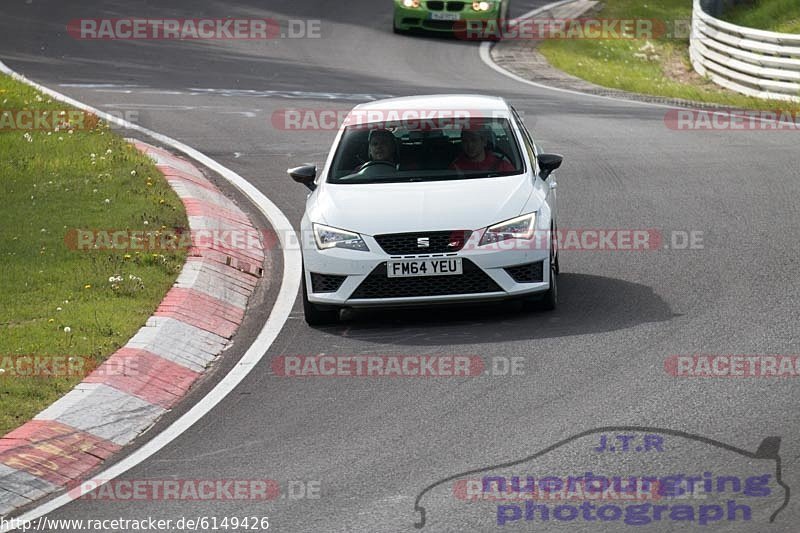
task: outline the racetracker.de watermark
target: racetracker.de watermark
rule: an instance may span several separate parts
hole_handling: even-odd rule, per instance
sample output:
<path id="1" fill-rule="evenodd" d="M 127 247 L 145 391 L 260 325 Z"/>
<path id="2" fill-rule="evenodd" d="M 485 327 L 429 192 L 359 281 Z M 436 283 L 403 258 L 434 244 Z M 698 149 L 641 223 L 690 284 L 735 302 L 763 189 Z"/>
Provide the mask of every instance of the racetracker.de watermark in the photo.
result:
<path id="1" fill-rule="evenodd" d="M 74 355 L 0 355 L 0 379 L 7 378 L 46 378 L 69 377 L 82 377 L 97 368 L 98 362 L 91 358 Z M 117 371 L 124 373 L 126 368 L 118 368 Z M 111 367 L 103 372 L 112 371 Z"/>
<path id="2" fill-rule="evenodd" d="M 766 355 L 722 354 L 715 355 L 703 354 L 697 355 L 673 355 L 667 358 L 664 363 L 664 368 L 667 373 L 675 377 L 720 378 L 783 377 L 800 377 L 800 356 L 794 355 Z"/>
<path id="3" fill-rule="evenodd" d="M 66 232 L 64 240 L 65 246 L 70 250 L 87 252 L 100 251 L 139 252 L 170 252 L 178 250 L 189 250 L 193 248 L 208 248 L 259 251 L 276 244 L 277 237 L 273 232 L 250 229 L 224 229 L 190 230 L 179 228 L 153 230 L 111 229 L 83 229 L 73 228 Z"/>
<path id="4" fill-rule="evenodd" d="M 276 376 L 305 378 L 322 377 L 364 377 L 411 378 L 475 377 L 484 375 L 499 376 L 511 376 L 524 375 L 525 358 L 521 357 L 494 356 L 489 358 L 473 355 L 424 355 L 282 355 L 273 358 L 271 364 L 272 371 Z"/>
<path id="5" fill-rule="evenodd" d="M 75 355 L 32 355 L 0 355 L 0 379 L 58 378 L 63 377 L 83 377 L 91 373 L 93 378 L 109 378 L 119 376 L 137 376 L 145 372 L 141 361 L 136 356 L 114 356 L 101 363 L 90 357 Z"/>
<path id="6" fill-rule="evenodd" d="M 70 495 L 81 499 L 109 501 L 166 501 L 175 500 L 179 501 L 240 500 L 274 500 L 280 496 L 280 486 L 277 481 L 269 479 L 129 479 L 114 479 L 112 480 L 97 480 L 84 482 L 70 490 Z"/>
<path id="7" fill-rule="evenodd" d="M 513 19 L 480 19 L 455 21 L 453 28 L 456 38 L 467 40 L 579 40 L 631 40 L 686 39 L 691 35 L 691 20 L 687 19 L 668 20 L 648 18 L 597 18 L 587 17 L 570 19 L 562 18 L 533 17 Z"/>
<path id="8" fill-rule="evenodd" d="M 590 472 L 585 476 L 541 476 L 537 478 L 530 476 L 511 476 L 507 481 L 505 477 L 489 476 L 479 479 L 468 479 L 458 480 L 453 486 L 454 497 L 460 500 L 471 501 L 490 501 L 494 502 L 535 500 L 544 501 L 651 501 L 661 499 L 657 479 L 651 478 L 644 479 L 633 476 L 624 477 L 618 476 L 610 478 L 599 476 L 592 477 Z"/>
<path id="9" fill-rule="evenodd" d="M 310 38 L 321 38 L 322 21 L 318 19 L 291 19 L 284 21 L 266 18 L 224 18 L 220 19 L 208 18 L 180 18 L 164 19 L 142 18 L 84 18 L 71 20 L 67 25 L 67 32 L 73 38 L 79 40 L 264 40 Z"/>
<path id="10" fill-rule="evenodd" d="M 671 109 L 664 115 L 664 123 L 668 129 L 679 131 L 787 131 L 796 132 L 800 131 L 800 113 L 786 110 L 707 110 Z"/>
<path id="11" fill-rule="evenodd" d="M 49 132 L 70 131 L 87 131 L 96 129 L 101 123 L 101 119 L 97 115 L 80 110 L 70 109 L 0 109 L 0 132 L 7 131 L 45 131 Z M 113 118 L 133 123 L 139 122 L 139 111 L 111 111 L 107 114 Z M 113 121 L 108 121 L 111 128 L 117 124 Z"/>
<path id="12" fill-rule="evenodd" d="M 423 108 L 381 109 L 283 108 L 274 111 L 271 116 L 271 127 L 281 131 L 336 131 L 343 125 L 353 129 L 402 129 L 414 131 L 429 131 L 447 129 L 460 129 L 479 128 L 489 124 L 497 119 L 506 117 L 504 113 L 472 109 L 435 109 Z"/>
<path id="13" fill-rule="evenodd" d="M 182 228 L 152 230 L 114 229 L 90 229 L 72 228 L 65 233 L 64 242 L 67 249 L 85 252 L 109 251 L 124 252 L 168 252 L 198 248 L 211 248 L 223 250 L 261 251 L 281 246 L 290 251 L 317 247 L 314 231 L 286 231 L 279 234 L 273 230 L 237 229 L 189 230 Z M 621 228 L 572 228 L 556 230 L 557 248 L 562 251 L 616 251 L 633 252 L 667 250 L 702 250 L 705 246 L 705 233 L 700 230 L 672 230 Z M 451 239 L 455 250 L 484 252 L 516 250 L 549 250 L 554 233 L 546 230 L 536 230 L 529 239 L 498 234 L 491 243 L 484 240 L 485 228 L 476 231 L 464 230 L 453 231 Z"/>

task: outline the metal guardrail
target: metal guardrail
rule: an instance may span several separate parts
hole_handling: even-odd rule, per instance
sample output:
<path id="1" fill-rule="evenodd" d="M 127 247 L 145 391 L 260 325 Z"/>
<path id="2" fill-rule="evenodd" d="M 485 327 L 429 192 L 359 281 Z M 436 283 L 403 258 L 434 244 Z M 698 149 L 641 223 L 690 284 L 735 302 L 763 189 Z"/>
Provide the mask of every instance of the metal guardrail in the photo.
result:
<path id="1" fill-rule="evenodd" d="M 800 102 L 800 34 L 786 34 L 742 27 L 714 18 L 704 10 L 702 3 L 708 4 L 708 0 L 694 0 L 692 27 L 690 42 L 690 57 L 695 70 L 719 85 L 743 94 L 761 98 Z"/>

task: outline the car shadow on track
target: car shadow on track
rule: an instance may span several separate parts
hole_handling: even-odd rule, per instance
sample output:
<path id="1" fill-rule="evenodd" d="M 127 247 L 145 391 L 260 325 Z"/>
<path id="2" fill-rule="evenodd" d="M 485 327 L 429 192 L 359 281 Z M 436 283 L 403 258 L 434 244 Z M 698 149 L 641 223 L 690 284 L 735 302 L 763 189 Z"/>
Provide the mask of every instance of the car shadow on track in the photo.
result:
<path id="1" fill-rule="evenodd" d="M 582 274 L 562 273 L 559 277 L 559 306 L 555 312 L 526 311 L 519 301 L 453 306 L 435 306 L 426 308 L 350 310 L 345 312 L 343 323 L 336 327 L 324 328 L 327 334 L 384 343 L 401 343 L 407 345 L 431 345 L 473 343 L 489 343 L 516 340 L 549 338 L 605 332 L 628 328 L 644 323 L 668 321 L 677 316 L 665 301 L 648 286 L 606 277 Z"/>

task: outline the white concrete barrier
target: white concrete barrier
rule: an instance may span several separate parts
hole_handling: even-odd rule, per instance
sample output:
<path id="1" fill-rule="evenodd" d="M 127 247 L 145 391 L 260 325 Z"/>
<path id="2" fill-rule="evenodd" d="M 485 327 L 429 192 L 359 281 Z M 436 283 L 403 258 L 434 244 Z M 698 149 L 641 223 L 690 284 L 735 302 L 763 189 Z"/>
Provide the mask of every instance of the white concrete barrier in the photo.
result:
<path id="1" fill-rule="evenodd" d="M 694 68 L 698 73 L 711 79 L 716 84 L 746 95 L 761 98 L 800 102 L 800 34 L 786 34 L 742 27 L 712 17 L 703 10 L 700 0 L 694 0 L 692 27 L 690 42 L 690 56 Z"/>

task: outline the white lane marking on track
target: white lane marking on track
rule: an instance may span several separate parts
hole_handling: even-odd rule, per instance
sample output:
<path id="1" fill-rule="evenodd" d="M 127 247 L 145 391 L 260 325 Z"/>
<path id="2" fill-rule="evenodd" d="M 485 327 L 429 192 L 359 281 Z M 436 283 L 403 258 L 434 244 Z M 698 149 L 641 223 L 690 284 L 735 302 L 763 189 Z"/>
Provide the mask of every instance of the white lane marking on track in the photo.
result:
<path id="1" fill-rule="evenodd" d="M 119 104 L 111 103 L 109 104 L 101 104 L 100 107 L 112 109 L 135 109 L 159 111 L 183 111 L 204 110 L 213 111 L 219 114 L 237 114 L 249 118 L 256 118 L 262 109 L 255 109 L 235 111 L 228 111 L 232 106 L 196 106 L 180 105 L 158 104 L 138 104 L 134 103 L 124 104 Z"/>
<path id="2" fill-rule="evenodd" d="M 123 109 L 134 108 L 146 110 L 158 110 L 181 111 L 195 110 L 201 108 L 196 106 L 178 105 L 154 104 L 139 104 L 133 103 L 119 104 L 115 104 L 102 104 L 101 107 L 108 108 L 114 108 Z M 226 107 L 218 106 L 215 107 L 211 106 L 202 106 L 203 109 L 227 109 Z"/>
<path id="3" fill-rule="evenodd" d="M 101 84 L 93 84 L 71 83 L 65 83 L 63 84 L 59 84 L 60 87 L 75 88 L 93 88 L 97 89 L 102 88 L 138 88 L 144 86 L 132 84 L 109 84 L 105 83 Z"/>
<path id="4" fill-rule="evenodd" d="M 239 97 L 239 96 L 262 97 L 278 97 L 292 99 L 317 99 L 359 101 L 375 100 L 393 97 L 392 95 L 359 93 L 353 94 L 344 93 L 326 92 L 289 91 L 269 90 L 235 89 L 194 88 L 189 89 L 191 95 L 218 94 L 224 96 Z"/>
<path id="5" fill-rule="evenodd" d="M 320 92 L 242 89 L 190 88 L 184 91 L 174 90 L 159 90 L 147 86 L 128 84 L 88 84 L 72 83 L 70 84 L 59 84 L 60 87 L 92 89 L 98 92 L 103 92 L 129 94 L 137 93 L 142 94 L 171 95 L 187 95 L 194 96 L 212 94 L 230 97 L 257 97 L 261 98 L 272 97 L 292 99 L 315 99 L 356 101 L 361 102 L 389 98 L 393 95 L 384 94 Z"/>
<path id="6" fill-rule="evenodd" d="M 233 114 L 242 115 L 248 118 L 255 118 L 257 114 L 251 111 L 222 111 L 217 113 L 222 114 Z"/>
<path id="7" fill-rule="evenodd" d="M 183 95 L 184 93 L 180 91 L 176 91 L 154 90 L 144 90 L 139 93 L 141 94 L 145 94 L 168 95 Z"/>
<path id="8" fill-rule="evenodd" d="M 13 71 L 0 60 L 0 71 L 28 84 L 58 100 L 92 113 L 107 121 L 144 134 L 184 154 L 218 173 L 245 194 L 269 221 L 281 240 L 284 266 L 279 294 L 270 315 L 256 339 L 233 369 L 205 396 L 177 420 L 130 455 L 98 474 L 81 486 L 97 487 L 119 476 L 144 461 L 167 445 L 201 419 L 233 390 L 255 367 L 265 354 L 285 324 L 292 310 L 300 285 L 301 256 L 299 251 L 287 246 L 287 236 L 294 230 L 285 215 L 264 195 L 244 178 L 205 155 L 181 142 L 110 115 L 27 79 Z M 23 521 L 32 521 L 69 503 L 90 490 L 76 488 L 40 505 L 17 518 Z M 0 525 L 0 533 L 10 531 L 11 524 Z"/>

